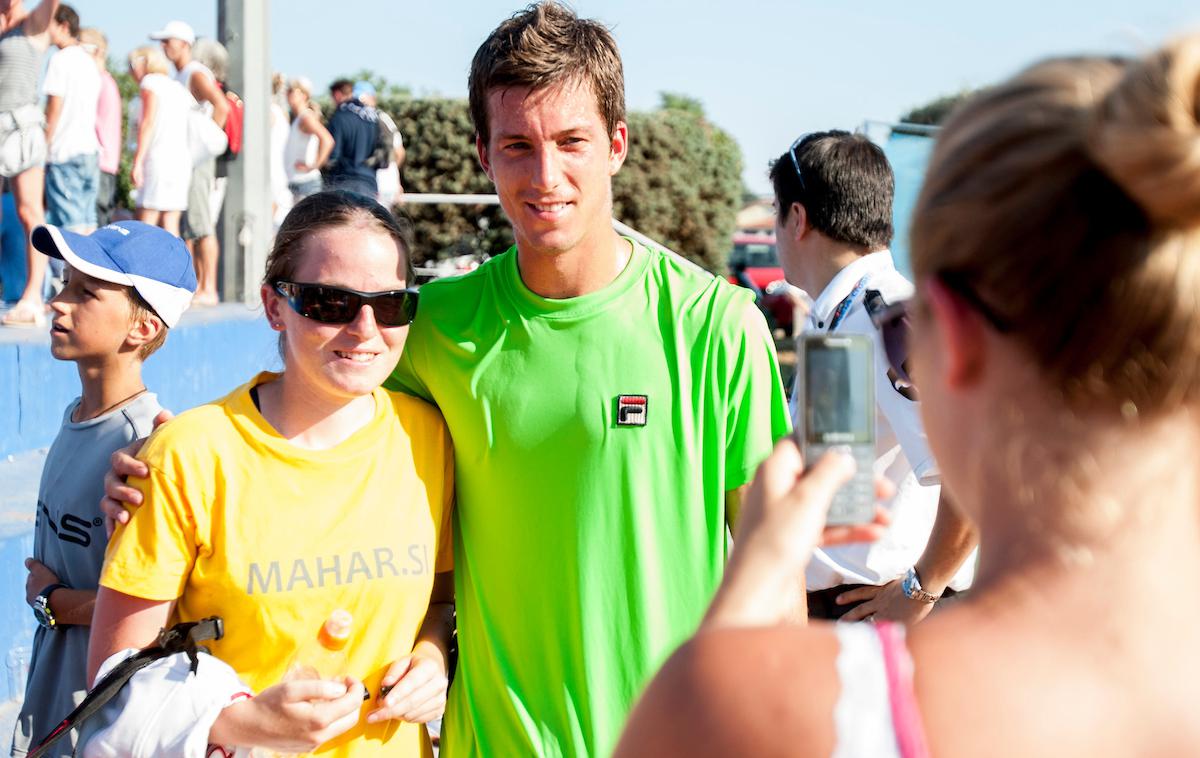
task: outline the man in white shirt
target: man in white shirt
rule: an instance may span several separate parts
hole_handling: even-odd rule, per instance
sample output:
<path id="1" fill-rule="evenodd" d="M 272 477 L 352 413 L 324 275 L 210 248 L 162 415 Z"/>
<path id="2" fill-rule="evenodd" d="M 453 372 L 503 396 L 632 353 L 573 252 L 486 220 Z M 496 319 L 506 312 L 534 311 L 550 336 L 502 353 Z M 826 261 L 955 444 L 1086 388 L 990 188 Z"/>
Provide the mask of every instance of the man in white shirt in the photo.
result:
<path id="1" fill-rule="evenodd" d="M 865 302 L 875 296 L 890 304 L 911 297 L 913 286 L 897 271 L 887 248 L 892 238 L 893 173 L 882 150 L 864 136 L 834 131 L 804 135 L 771 166 L 771 177 L 775 192 L 777 242 L 781 264 L 788 282 L 815 296 L 803 330 L 867 334 L 875 342 L 876 446 L 875 473 L 891 481 L 897 492 L 884 504 L 892 523 L 880 541 L 817 549 L 806 573 L 810 617 L 852 620 L 875 618 L 913 623 L 925 617 L 940 597 L 968 588 L 973 575 L 976 531 L 940 491 L 937 466 L 927 447 L 914 391 L 890 368 L 879 331 L 873 326 Z M 793 392 L 793 419 L 797 400 Z"/>
<path id="2" fill-rule="evenodd" d="M 60 50 L 49 60 L 44 81 L 47 154 L 45 190 L 47 223 L 81 233 L 89 233 L 97 227 L 96 203 L 99 180 L 99 143 L 96 133 L 96 117 L 101 81 L 94 59 L 79 44 L 79 16 L 71 6 L 62 4 L 56 10 L 48 30 L 51 42 Z"/>
<path id="3" fill-rule="evenodd" d="M 216 217 L 220 209 L 214 206 L 214 188 L 216 184 L 216 159 L 200 161 L 194 168 L 188 198 L 188 206 L 184 221 L 184 237 L 193 251 L 198 283 L 192 305 L 214 305 L 218 302 L 217 281 L 217 268 L 219 248 L 216 236 Z M 196 41 L 195 31 L 186 22 L 174 20 L 149 36 L 161 42 L 164 53 L 177 69 L 176 79 L 185 86 L 218 126 L 224 127 L 229 114 L 229 104 L 212 71 L 202 63 L 193 58 L 193 46 Z"/>

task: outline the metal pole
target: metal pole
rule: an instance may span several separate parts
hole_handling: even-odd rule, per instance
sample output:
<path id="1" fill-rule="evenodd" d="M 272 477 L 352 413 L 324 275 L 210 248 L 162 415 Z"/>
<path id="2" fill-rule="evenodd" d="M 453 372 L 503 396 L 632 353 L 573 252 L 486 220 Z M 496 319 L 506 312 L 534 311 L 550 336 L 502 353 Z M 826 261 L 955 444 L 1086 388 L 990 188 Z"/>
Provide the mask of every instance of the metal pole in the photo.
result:
<path id="1" fill-rule="evenodd" d="M 242 97 L 244 104 L 243 146 L 240 155 L 228 162 L 227 191 L 222 211 L 221 260 L 221 280 L 225 301 L 258 302 L 258 287 L 265 265 L 268 242 L 273 231 L 269 169 L 269 125 L 270 81 L 269 0 L 218 0 L 218 33 L 229 54 L 228 87 Z"/>

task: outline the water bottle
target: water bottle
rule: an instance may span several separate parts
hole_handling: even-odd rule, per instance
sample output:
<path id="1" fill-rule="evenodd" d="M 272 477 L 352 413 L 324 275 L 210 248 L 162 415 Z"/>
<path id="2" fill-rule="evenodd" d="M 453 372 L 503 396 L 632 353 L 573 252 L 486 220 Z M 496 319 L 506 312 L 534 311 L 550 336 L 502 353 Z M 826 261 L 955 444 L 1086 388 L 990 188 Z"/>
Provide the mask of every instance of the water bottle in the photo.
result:
<path id="1" fill-rule="evenodd" d="M 309 679 L 338 679 L 346 674 L 346 647 L 351 635 L 353 623 L 352 615 L 347 610 L 339 609 L 333 611 L 320 628 L 316 636 L 300 646 L 292 660 L 284 677 L 284 681 Z"/>
<path id="2" fill-rule="evenodd" d="M 332 612 L 314 637 L 305 642 L 298 648 L 283 677 L 283 681 L 322 679 L 338 679 L 346 674 L 346 648 L 351 635 L 353 623 L 352 615 L 346 610 L 339 609 Z M 283 758 L 284 754 L 261 748 L 254 748 L 250 754 L 251 758 Z M 293 758 L 307 754 L 286 754 Z"/>

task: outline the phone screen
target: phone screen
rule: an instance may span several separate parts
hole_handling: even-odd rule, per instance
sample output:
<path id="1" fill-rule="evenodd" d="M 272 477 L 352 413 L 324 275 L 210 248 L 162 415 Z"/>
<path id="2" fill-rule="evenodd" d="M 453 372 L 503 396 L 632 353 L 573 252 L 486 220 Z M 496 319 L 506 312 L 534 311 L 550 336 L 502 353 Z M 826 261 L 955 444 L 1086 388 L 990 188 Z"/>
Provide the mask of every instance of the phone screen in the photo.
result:
<path id="1" fill-rule="evenodd" d="M 811 444 L 849 444 L 873 442 L 872 425 L 873 401 L 870 382 L 871 343 L 867 340 L 859 340 L 830 337 L 822 340 L 807 341 L 804 364 L 805 418 L 804 428 L 807 442 Z"/>

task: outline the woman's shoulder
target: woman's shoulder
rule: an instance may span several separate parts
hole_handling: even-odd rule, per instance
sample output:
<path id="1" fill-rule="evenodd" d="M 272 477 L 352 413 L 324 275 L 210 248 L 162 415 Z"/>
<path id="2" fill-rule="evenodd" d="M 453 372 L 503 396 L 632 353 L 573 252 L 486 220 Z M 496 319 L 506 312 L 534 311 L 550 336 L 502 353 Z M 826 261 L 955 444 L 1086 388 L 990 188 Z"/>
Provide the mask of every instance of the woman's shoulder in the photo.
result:
<path id="1" fill-rule="evenodd" d="M 805 627 L 781 625 L 775 627 L 702 630 L 677 650 L 666 663 L 645 692 L 631 716 L 617 754 L 621 757 L 665 754 L 707 756 L 753 754 L 831 755 L 834 747 L 833 709 L 839 692 L 836 663 L 839 646 L 831 625 L 819 624 Z"/>
<path id="2" fill-rule="evenodd" d="M 162 460 L 169 457 L 192 456 L 203 451 L 223 448 L 222 440 L 237 433 L 230 412 L 230 405 L 242 390 L 240 389 L 225 397 L 184 411 L 159 427 L 152 433 L 138 458 L 151 461 Z"/>
<path id="3" fill-rule="evenodd" d="M 381 388 L 380 391 L 391 405 L 397 417 L 402 423 L 413 422 L 435 429 L 441 430 L 445 429 L 445 421 L 438 407 L 418 397 L 402 392 Z"/>

